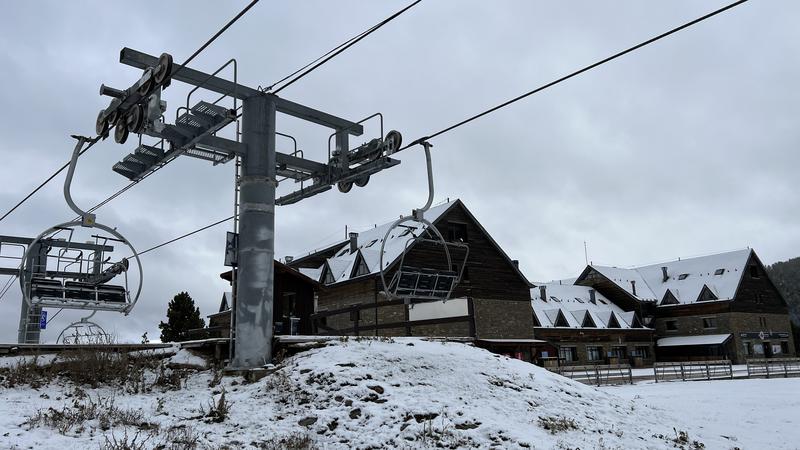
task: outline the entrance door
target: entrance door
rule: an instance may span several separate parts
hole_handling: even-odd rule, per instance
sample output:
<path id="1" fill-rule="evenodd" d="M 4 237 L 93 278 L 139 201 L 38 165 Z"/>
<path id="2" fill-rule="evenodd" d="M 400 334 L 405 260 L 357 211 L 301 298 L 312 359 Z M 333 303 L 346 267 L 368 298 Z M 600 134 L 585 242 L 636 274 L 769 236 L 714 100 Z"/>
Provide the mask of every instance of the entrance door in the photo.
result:
<path id="1" fill-rule="evenodd" d="M 773 356 L 772 350 L 771 346 L 769 342 L 762 342 L 761 344 L 765 358 L 769 358 Z"/>

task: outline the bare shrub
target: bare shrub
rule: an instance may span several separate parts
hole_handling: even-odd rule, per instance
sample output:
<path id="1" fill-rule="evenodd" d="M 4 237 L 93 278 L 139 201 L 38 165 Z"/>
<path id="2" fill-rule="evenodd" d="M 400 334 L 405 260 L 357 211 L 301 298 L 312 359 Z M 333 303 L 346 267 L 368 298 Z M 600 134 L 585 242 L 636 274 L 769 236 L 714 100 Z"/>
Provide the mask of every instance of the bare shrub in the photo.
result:
<path id="1" fill-rule="evenodd" d="M 565 431 L 574 430 L 578 428 L 573 419 L 564 417 L 550 416 L 540 416 L 538 419 L 539 426 L 547 430 L 552 434 L 556 434 Z"/>
<path id="2" fill-rule="evenodd" d="M 295 433 L 287 435 L 275 437 L 268 440 L 255 443 L 257 448 L 267 450 L 313 450 L 319 448 L 313 440 L 308 434 Z"/>
<path id="3" fill-rule="evenodd" d="M 140 428 L 150 428 L 154 426 L 144 421 L 143 411 L 136 409 L 125 409 L 116 407 L 114 397 L 103 398 L 99 396 L 95 399 L 88 397 L 76 398 L 70 403 L 64 405 L 61 409 L 49 408 L 39 410 L 24 423 L 30 429 L 34 427 L 45 426 L 56 429 L 61 434 L 65 434 L 75 428 L 81 428 L 86 421 L 97 420 L 101 429 L 106 430 L 116 426 L 132 426 Z"/>
<path id="4" fill-rule="evenodd" d="M 177 369 L 169 368 L 162 362 L 158 367 L 158 371 L 153 386 L 159 386 L 163 391 L 176 390 L 180 390 L 185 383 L 183 382 L 187 377 L 187 371 L 183 369 Z"/>
<path id="5" fill-rule="evenodd" d="M 101 448 L 103 450 L 144 450 L 148 448 L 146 445 L 148 440 L 153 436 L 152 434 L 142 437 L 139 430 L 132 436 L 129 435 L 127 429 L 125 429 L 121 437 L 118 438 L 113 431 L 108 435 L 104 435 L 105 441 Z"/>
<path id="6" fill-rule="evenodd" d="M 193 426 L 182 425 L 174 426 L 167 429 L 154 436 L 154 442 L 158 442 L 153 448 L 158 449 L 181 450 L 193 450 L 199 447 L 200 441 L 200 435 Z"/>
<path id="7" fill-rule="evenodd" d="M 212 399 L 207 410 L 201 406 L 200 410 L 207 422 L 220 423 L 225 421 L 229 414 L 231 403 L 226 398 L 226 393 L 223 387 L 220 397 L 216 402 Z"/>
<path id="8" fill-rule="evenodd" d="M 0 386 L 11 388 L 20 385 L 29 385 L 32 387 L 37 388 L 53 379 L 55 374 L 51 367 L 43 363 L 42 365 L 38 355 L 30 357 L 25 357 L 18 360 L 12 367 L 0 368 Z"/>

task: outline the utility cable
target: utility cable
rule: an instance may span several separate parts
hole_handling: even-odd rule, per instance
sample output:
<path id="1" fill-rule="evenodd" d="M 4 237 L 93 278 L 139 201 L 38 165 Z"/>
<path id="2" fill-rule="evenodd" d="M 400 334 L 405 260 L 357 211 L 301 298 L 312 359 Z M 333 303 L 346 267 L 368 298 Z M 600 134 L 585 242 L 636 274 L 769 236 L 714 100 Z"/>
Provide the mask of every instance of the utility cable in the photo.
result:
<path id="1" fill-rule="evenodd" d="M 0 221 L 4 220 L 8 216 L 14 212 L 15 210 L 29 199 L 48 183 L 58 175 L 65 169 L 69 166 L 70 162 L 68 161 L 55 172 L 14 206 L 1 217 L 0 216 Z M 99 139 L 95 138 L 85 148 L 80 151 L 79 155 L 81 155 L 87 151 L 99 141 Z"/>
<path id="2" fill-rule="evenodd" d="M 421 142 L 434 138 L 475 120 L 536 93 L 567 80 L 571 78 L 636 50 L 680 31 L 748 1 L 749 0 L 740 0 L 726 6 L 686 23 L 613 55 L 569 74 L 482 112 L 471 117 L 413 142 L 398 150 L 404 150 Z M 172 243 L 225 222 L 234 218 L 236 216 L 231 217 L 218 221 L 138 253 L 140 255 Z M 418 0 L 383 22 L 382 24 L 390 20 L 421 1 Z M 320 63 L 299 77 L 279 89 L 280 90 L 286 87 L 320 65 Z M 343 47 L 337 54 L 344 50 Z"/>
<path id="3" fill-rule="evenodd" d="M 189 63 L 212 43 L 231 26 L 254 6 L 260 0 L 253 0 L 233 18 L 217 32 L 187 59 L 183 62 L 177 70 L 169 76 L 173 77 L 178 73 Z"/>
<path id="4" fill-rule="evenodd" d="M 749 0 L 739 0 L 705 15 L 670 30 L 601 60 L 580 69 L 507 101 L 461 121 L 448 127 L 414 141 L 398 150 L 398 151 L 406 149 L 419 143 L 434 138 L 466 124 L 525 98 L 597 67 L 678 32 L 735 7 Z"/>
<path id="5" fill-rule="evenodd" d="M 137 253 L 136 255 L 140 256 L 149 252 L 170 244 L 203 231 L 233 219 L 235 215 L 229 217 L 215 222 L 180 236 Z"/>
<path id="6" fill-rule="evenodd" d="M 406 11 L 422 1 L 423 0 L 417 0 L 393 14 L 359 35 L 346 42 L 339 47 L 332 50 L 300 70 L 307 69 L 276 90 L 271 93 L 276 94 L 282 90 L 298 81 L 316 69 L 357 43 L 361 40 L 391 21 L 402 14 Z M 269 89 L 280 82 L 272 84 Z"/>

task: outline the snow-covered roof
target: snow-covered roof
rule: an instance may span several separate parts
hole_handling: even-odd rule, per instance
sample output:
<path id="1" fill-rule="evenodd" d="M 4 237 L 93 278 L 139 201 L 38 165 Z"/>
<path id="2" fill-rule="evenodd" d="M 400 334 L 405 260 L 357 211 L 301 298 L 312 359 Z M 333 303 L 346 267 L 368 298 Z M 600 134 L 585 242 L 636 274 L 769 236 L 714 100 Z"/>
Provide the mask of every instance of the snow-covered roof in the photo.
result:
<path id="1" fill-rule="evenodd" d="M 667 305 L 664 300 L 668 290 L 679 304 L 687 304 L 696 302 L 706 286 L 713 296 L 708 296 L 707 301 L 721 301 L 733 299 L 751 253 L 750 249 L 740 250 L 631 268 L 627 269 L 623 268 L 595 265 L 590 266 L 633 296 L 643 301 L 652 301 Z M 662 268 L 666 268 L 668 279 L 664 281 Z M 633 280 L 637 294 L 633 293 Z"/>
<path id="2" fill-rule="evenodd" d="M 591 287 L 556 283 L 540 283 L 535 287 L 531 289 L 531 304 L 535 315 L 541 327 L 551 328 L 555 327 L 560 314 L 564 319 L 570 328 L 582 328 L 588 317 L 595 326 L 585 328 L 616 328 L 614 321 L 618 324 L 620 329 L 640 328 L 635 320 L 635 313 L 625 311 L 598 292 L 594 292 L 594 303 L 590 293 Z M 541 298 L 541 286 L 545 288 L 546 299 Z"/>
<path id="3" fill-rule="evenodd" d="M 720 345 L 727 341 L 731 336 L 731 334 L 713 334 L 709 335 L 683 336 L 670 337 L 658 339 L 657 344 L 658 347 L 687 346 L 698 345 Z"/>
<path id="4" fill-rule="evenodd" d="M 327 258 L 325 263 L 318 268 L 306 269 L 300 269 L 301 273 L 305 274 L 314 279 L 324 282 L 321 278 L 323 275 L 325 264 L 329 267 L 336 283 L 355 278 L 355 268 L 360 256 L 366 265 L 368 275 L 374 275 L 380 271 L 380 250 L 383 239 L 387 231 L 395 221 L 393 221 L 359 232 L 357 239 L 357 251 L 351 254 L 349 240 L 341 244 L 332 258 Z M 410 246 L 414 238 L 420 236 L 427 227 L 420 223 L 413 221 L 408 221 L 395 228 L 390 234 L 384 247 L 384 267 L 388 267 L 401 256 L 407 244 Z M 431 207 L 424 215 L 424 218 L 432 223 L 439 219 L 458 199 Z"/>
<path id="5" fill-rule="evenodd" d="M 322 267 L 318 267 L 320 268 L 298 268 L 297 270 L 302 274 L 314 280 L 320 280 L 320 279 L 322 272 Z"/>

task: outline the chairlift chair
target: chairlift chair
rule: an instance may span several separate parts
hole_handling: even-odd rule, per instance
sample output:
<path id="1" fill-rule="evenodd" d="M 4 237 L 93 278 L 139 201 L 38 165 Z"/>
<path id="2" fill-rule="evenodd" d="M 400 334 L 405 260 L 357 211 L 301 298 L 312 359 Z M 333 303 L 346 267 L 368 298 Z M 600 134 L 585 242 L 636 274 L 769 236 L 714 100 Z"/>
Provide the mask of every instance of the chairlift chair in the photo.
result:
<path id="1" fill-rule="evenodd" d="M 388 228 L 381 242 L 380 255 L 380 275 L 384 290 L 389 299 L 403 299 L 405 303 L 409 304 L 413 301 L 429 301 L 438 300 L 444 302 L 450 299 L 454 290 L 461 280 L 468 257 L 469 251 L 468 245 L 464 243 L 447 242 L 436 226 L 424 217 L 424 213 L 429 209 L 433 201 L 434 192 L 432 166 L 430 152 L 431 145 L 427 142 L 422 141 L 426 156 L 429 192 L 428 201 L 422 208 L 413 210 L 411 215 L 401 217 Z M 412 232 L 405 244 L 396 270 L 387 284 L 386 275 L 387 268 L 384 264 L 385 245 L 392 231 L 407 222 L 414 222 L 425 227 L 426 233 L 432 237 L 427 239 L 422 232 L 418 237 Z M 430 268 L 410 266 L 405 263 L 405 258 L 412 244 L 427 243 L 442 246 L 447 269 L 441 270 Z M 464 249 L 464 257 L 457 271 L 452 270 L 453 264 L 450 248 L 452 247 Z"/>
<path id="2" fill-rule="evenodd" d="M 47 307 L 96 311 L 112 311 L 127 314 L 133 309 L 141 293 L 143 273 L 138 254 L 128 240 L 115 229 L 96 222 L 94 214 L 84 212 L 71 199 L 70 188 L 78 156 L 87 138 L 77 137 L 79 143 L 75 146 L 64 186 L 64 195 L 69 206 L 78 214 L 80 219 L 53 226 L 40 234 L 28 246 L 21 261 L 19 278 L 23 297 L 29 307 Z M 130 258 L 121 258 L 113 263 L 109 255 L 114 249 L 108 242 L 121 244 L 130 251 L 138 273 L 137 288 L 132 290 L 129 281 Z M 94 242 L 83 242 L 75 238 L 79 229 L 93 229 L 105 233 L 92 235 Z M 48 262 L 55 260 L 55 271 L 48 267 Z"/>

